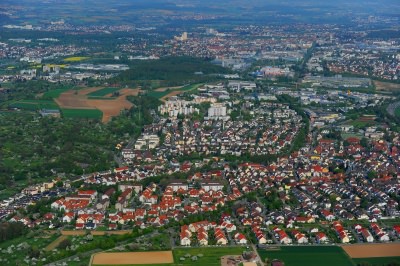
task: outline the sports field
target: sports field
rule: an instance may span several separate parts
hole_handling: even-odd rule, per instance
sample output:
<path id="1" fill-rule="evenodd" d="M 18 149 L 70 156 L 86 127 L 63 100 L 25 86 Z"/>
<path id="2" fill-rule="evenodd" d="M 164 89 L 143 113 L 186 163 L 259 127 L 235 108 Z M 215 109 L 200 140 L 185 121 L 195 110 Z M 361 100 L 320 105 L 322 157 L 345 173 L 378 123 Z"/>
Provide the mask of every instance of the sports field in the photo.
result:
<path id="1" fill-rule="evenodd" d="M 277 250 L 272 250 L 258 249 L 259 253 L 264 262 L 267 257 L 270 260 L 277 259 L 282 260 L 285 264 L 285 266 L 297 266 L 301 265 L 314 266 L 322 266 L 320 265 L 329 266 L 352 266 L 354 265 L 350 258 L 346 254 L 343 249 L 337 246 L 283 246 Z"/>

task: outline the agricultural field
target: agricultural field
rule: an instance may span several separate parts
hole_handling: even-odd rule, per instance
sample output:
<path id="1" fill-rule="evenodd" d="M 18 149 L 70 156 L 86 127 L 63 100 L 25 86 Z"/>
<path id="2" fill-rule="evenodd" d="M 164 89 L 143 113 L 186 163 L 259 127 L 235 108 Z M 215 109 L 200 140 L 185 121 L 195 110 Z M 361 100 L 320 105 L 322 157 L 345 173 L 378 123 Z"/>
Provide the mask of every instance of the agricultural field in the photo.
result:
<path id="1" fill-rule="evenodd" d="M 107 87 L 109 88 L 105 88 L 94 91 L 87 94 L 88 96 L 99 97 L 103 97 L 107 95 L 111 94 L 120 90 L 121 90 L 121 88 L 117 88 Z"/>
<path id="2" fill-rule="evenodd" d="M 103 114 L 100 110 L 96 109 L 61 109 L 62 116 L 65 118 L 81 118 L 94 119 L 101 120 L 103 115 Z"/>
<path id="3" fill-rule="evenodd" d="M 25 110 L 36 111 L 42 109 L 59 109 L 58 105 L 53 101 L 49 100 L 19 100 L 21 101 L 14 102 L 8 105 L 10 106 L 8 107 L 21 109 Z"/>
<path id="4" fill-rule="evenodd" d="M 128 110 L 132 107 L 132 103 L 126 99 L 126 96 L 137 96 L 140 91 L 139 89 L 128 89 L 130 88 L 121 89 L 111 88 L 111 89 L 115 90 L 119 90 L 120 96 L 113 98 L 97 98 L 102 96 L 89 96 L 93 93 L 100 91 L 99 95 L 106 95 L 104 89 L 108 89 L 107 94 L 109 94 L 110 88 L 105 88 L 93 87 L 95 88 L 88 88 L 77 90 L 69 90 L 63 93 L 55 100 L 59 106 L 63 109 L 87 109 L 91 110 L 96 109 L 100 112 L 102 112 L 102 122 L 106 123 L 113 117 L 118 116 L 124 109 Z M 91 99 L 90 97 L 97 97 L 95 99 Z M 79 115 L 74 117 L 80 117 Z M 76 114 L 76 112 L 72 112 Z"/>
<path id="5" fill-rule="evenodd" d="M 174 262 L 173 255 L 171 251 L 159 251 L 155 252 L 128 252 L 98 253 L 93 256 L 92 265 L 109 265 L 113 264 L 120 265 L 124 265 L 147 264 L 170 264 Z"/>
<path id="6" fill-rule="evenodd" d="M 78 56 L 74 57 L 69 57 L 64 59 L 65 62 L 78 62 L 89 59 L 89 57 L 81 57 Z"/>
<path id="7" fill-rule="evenodd" d="M 375 266 L 386 265 L 391 263 L 395 263 L 399 264 L 400 262 L 400 257 L 379 257 L 375 258 L 365 258 L 353 259 L 353 260 L 355 264 L 368 263 L 368 265 Z"/>
<path id="8" fill-rule="evenodd" d="M 342 246 L 343 250 L 352 258 L 358 258 L 356 259 L 363 258 L 367 258 L 390 257 L 400 257 L 400 243 L 388 243 L 386 244 L 378 244 L 350 245 Z"/>
<path id="9" fill-rule="evenodd" d="M 258 250 L 261 257 L 264 262 L 267 257 L 270 260 L 277 259 L 282 260 L 285 264 L 285 266 L 296 266 L 300 265 L 315 266 L 325 265 L 323 266 L 352 266 L 354 265 L 350 258 L 346 254 L 340 247 L 334 246 L 295 246 L 291 247 L 287 246 L 283 246 L 278 250 L 270 250 L 260 249 Z"/>
<path id="10" fill-rule="evenodd" d="M 44 93 L 42 97 L 48 99 L 53 99 L 57 98 L 63 93 L 69 90 L 71 88 L 64 88 L 62 89 L 57 89 L 49 91 Z"/>
<path id="11" fill-rule="evenodd" d="M 221 266 L 221 257 L 227 255 L 241 255 L 247 249 L 243 247 L 206 247 L 204 248 L 181 248 L 172 250 L 173 258 L 174 263 L 155 263 L 150 265 L 155 266 L 165 266 L 196 265 L 203 266 L 201 265 L 214 266 Z M 143 266 L 150 264 L 131 264 L 129 265 Z M 193 255 L 197 257 L 197 260 L 193 261 L 192 259 Z M 95 260 L 91 265 L 101 265 L 95 263 Z M 109 265 L 122 265 L 120 264 L 106 264 Z M 185 260 L 181 260 L 182 257 Z"/>

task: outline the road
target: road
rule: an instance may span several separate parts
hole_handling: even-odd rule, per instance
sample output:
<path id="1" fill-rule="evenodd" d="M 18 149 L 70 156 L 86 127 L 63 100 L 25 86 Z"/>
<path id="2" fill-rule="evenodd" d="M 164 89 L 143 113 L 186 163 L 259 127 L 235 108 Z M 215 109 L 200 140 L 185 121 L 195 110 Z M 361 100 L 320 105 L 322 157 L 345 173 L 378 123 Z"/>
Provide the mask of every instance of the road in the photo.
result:
<path id="1" fill-rule="evenodd" d="M 251 246 L 253 250 L 257 257 L 257 261 L 263 266 L 265 265 L 260 256 L 258 252 L 257 247 L 253 244 L 251 244 Z"/>

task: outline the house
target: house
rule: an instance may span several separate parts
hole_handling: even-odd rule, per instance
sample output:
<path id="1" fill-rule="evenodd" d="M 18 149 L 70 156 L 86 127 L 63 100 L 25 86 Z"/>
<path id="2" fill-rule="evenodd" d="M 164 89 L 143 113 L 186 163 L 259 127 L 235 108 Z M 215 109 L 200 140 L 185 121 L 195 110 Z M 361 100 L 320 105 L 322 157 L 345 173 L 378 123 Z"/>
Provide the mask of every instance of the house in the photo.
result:
<path id="1" fill-rule="evenodd" d="M 216 228 L 215 231 L 215 238 L 218 245 L 226 245 L 228 242 L 226 237 L 224 233 L 221 228 Z"/>
<path id="2" fill-rule="evenodd" d="M 372 235 L 369 231 L 368 229 L 364 228 L 362 230 L 361 228 L 361 233 L 365 241 L 369 242 L 367 243 L 371 243 L 375 240 L 374 239 Z"/>
<path id="3" fill-rule="evenodd" d="M 306 236 L 297 230 L 293 230 L 292 233 L 292 234 L 296 240 L 298 244 L 304 244 L 308 243 L 308 240 Z"/>
<path id="4" fill-rule="evenodd" d="M 321 232 L 317 232 L 319 233 L 315 233 L 317 234 L 315 235 L 317 243 L 324 243 L 329 241 L 325 233 Z"/>
<path id="5" fill-rule="evenodd" d="M 62 219 L 63 222 L 65 223 L 69 223 L 75 218 L 75 214 L 72 212 L 68 212 L 66 213 L 65 213 Z"/>
<path id="6" fill-rule="evenodd" d="M 197 232 L 197 239 L 199 243 L 200 246 L 207 246 L 208 244 L 208 234 L 206 230 L 205 230 L 204 227 L 200 228 L 199 229 Z"/>
<path id="7" fill-rule="evenodd" d="M 290 244 L 292 243 L 292 239 L 287 235 L 285 231 L 277 227 L 276 227 L 272 230 L 274 231 L 276 236 L 281 244 Z"/>
<path id="8" fill-rule="evenodd" d="M 247 240 L 245 236 L 241 233 L 236 233 L 234 236 L 234 238 L 237 244 L 247 244 Z"/>
<path id="9" fill-rule="evenodd" d="M 180 240 L 180 245 L 183 246 L 190 246 L 191 244 L 191 239 L 192 234 L 187 225 L 185 225 L 181 227 Z"/>

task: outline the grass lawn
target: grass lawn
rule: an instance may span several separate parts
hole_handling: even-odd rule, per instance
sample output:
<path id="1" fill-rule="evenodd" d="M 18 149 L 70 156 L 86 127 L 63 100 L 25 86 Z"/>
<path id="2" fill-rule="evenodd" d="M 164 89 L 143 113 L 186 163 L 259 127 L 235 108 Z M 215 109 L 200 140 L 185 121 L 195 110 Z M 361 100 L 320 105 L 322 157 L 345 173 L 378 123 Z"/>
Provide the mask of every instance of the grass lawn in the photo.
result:
<path id="1" fill-rule="evenodd" d="M 267 258 L 271 260 L 274 259 L 278 259 L 282 260 L 285 264 L 285 266 L 296 266 L 300 265 L 315 266 L 338 266 L 336 265 L 345 266 L 355 266 L 351 260 L 341 248 L 336 246 L 295 246 L 291 247 L 287 246 L 282 246 L 280 250 L 268 250 L 260 249 L 259 253 L 263 260 Z"/>
<path id="2" fill-rule="evenodd" d="M 53 101 L 51 100 L 23 100 L 15 102 L 11 104 L 10 103 L 10 107 L 15 108 L 34 111 L 42 109 L 59 109 L 58 105 Z"/>
<path id="3" fill-rule="evenodd" d="M 369 263 L 369 265 L 373 266 L 377 265 L 376 266 L 386 265 L 387 264 L 396 262 L 398 265 L 400 262 L 400 257 L 382 257 L 380 258 L 367 258 L 353 259 L 353 260 L 356 264 L 365 262 Z"/>
<path id="4" fill-rule="evenodd" d="M 61 110 L 63 118 L 81 118 L 96 119 L 101 120 L 103 115 L 103 114 L 100 110 L 96 109 L 63 109 Z"/>
<path id="5" fill-rule="evenodd" d="M 210 266 L 220 266 L 221 262 L 220 257 L 227 255 L 241 255 L 243 251 L 246 251 L 246 248 L 242 247 L 206 247 L 202 248 L 178 248 L 173 250 L 174 262 L 173 264 L 150 264 L 153 266 L 167 266 L 190 265 L 197 265 L 201 266 L 205 265 Z M 186 254 L 190 254 L 192 258 L 192 256 L 197 256 L 198 254 L 202 254 L 202 257 L 198 257 L 198 261 L 192 261 L 190 257 L 185 259 L 184 261 L 180 261 L 180 257 L 185 257 Z M 144 265 L 139 265 L 135 264 L 135 266 L 146 266 Z M 116 264 L 112 266 L 117 266 Z"/>
<path id="6" fill-rule="evenodd" d="M 102 97 L 120 90 L 122 88 L 117 88 L 107 87 L 109 88 L 105 88 L 97 90 L 86 95 L 90 96 L 88 97 L 92 96 L 97 97 Z"/>

